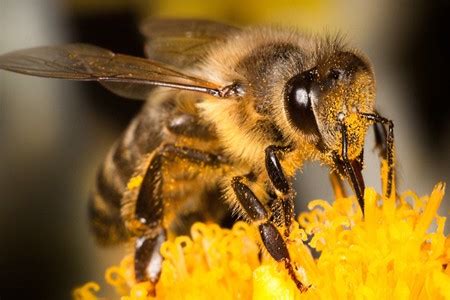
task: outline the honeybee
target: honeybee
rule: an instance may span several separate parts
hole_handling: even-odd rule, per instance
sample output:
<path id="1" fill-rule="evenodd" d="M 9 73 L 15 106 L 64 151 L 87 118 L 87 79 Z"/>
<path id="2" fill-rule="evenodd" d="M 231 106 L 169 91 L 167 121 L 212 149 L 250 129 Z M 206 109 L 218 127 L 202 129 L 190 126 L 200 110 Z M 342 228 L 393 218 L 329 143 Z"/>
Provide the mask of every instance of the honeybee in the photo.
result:
<path id="1" fill-rule="evenodd" d="M 196 220 L 220 222 L 230 209 L 255 226 L 260 233 L 261 243 L 273 259 L 283 264 L 300 291 L 308 289 L 298 278 L 286 245 L 294 214 L 294 199 L 293 176 L 306 160 L 316 160 L 329 167 L 332 179 L 339 184 L 344 178 L 349 181 L 363 210 L 364 181 L 362 175 L 364 138 L 369 126 L 374 125 L 376 141 L 381 157 L 386 159 L 389 166 L 387 196 L 392 193 L 393 161 L 393 122 L 379 115 L 375 108 L 375 79 L 370 63 L 364 55 L 347 47 L 340 38 L 315 36 L 288 29 L 265 27 L 240 28 L 204 20 L 152 20 L 143 24 L 142 32 L 148 39 L 145 49 L 147 59 L 118 54 L 92 45 L 78 44 L 20 50 L 0 56 L 0 69 L 31 75 L 76 80 L 97 81 L 111 91 L 124 97 L 145 100 L 143 108 L 112 148 L 101 166 L 89 206 L 92 228 L 100 243 L 110 244 L 132 240 L 135 246 L 134 268 L 136 280 L 157 283 L 161 270 L 162 259 L 159 249 L 169 232 L 177 232 L 181 223 Z"/>

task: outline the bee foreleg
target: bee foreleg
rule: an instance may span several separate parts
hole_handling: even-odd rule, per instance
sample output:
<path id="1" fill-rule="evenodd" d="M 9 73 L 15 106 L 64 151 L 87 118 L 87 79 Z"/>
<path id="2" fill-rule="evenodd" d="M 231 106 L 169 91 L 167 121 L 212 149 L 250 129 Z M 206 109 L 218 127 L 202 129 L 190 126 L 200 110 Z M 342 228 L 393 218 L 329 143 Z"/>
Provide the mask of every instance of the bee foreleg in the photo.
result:
<path id="1" fill-rule="evenodd" d="M 395 168 L 394 157 L 394 124 L 392 121 L 377 114 L 371 114 L 361 113 L 362 116 L 369 120 L 375 122 L 374 126 L 376 147 L 379 148 L 380 156 L 387 161 L 388 168 L 387 181 L 386 193 L 386 197 L 390 197 L 392 190 L 394 175 Z M 385 126 L 387 125 L 388 129 L 387 132 Z"/>
<path id="2" fill-rule="evenodd" d="M 379 153 L 381 158 L 387 161 L 389 170 L 388 170 L 386 195 L 388 198 L 391 194 L 393 177 L 395 176 L 395 165 L 393 155 L 394 150 L 393 149 L 394 145 L 393 141 L 394 139 L 393 126 L 393 122 L 389 120 L 384 119 L 382 123 L 374 123 L 375 139 L 375 146 L 379 149 Z M 386 131 L 384 124 L 388 125 L 388 131 Z"/>
<path id="3" fill-rule="evenodd" d="M 275 188 L 282 195 L 277 195 L 278 198 L 281 198 L 284 216 L 284 220 L 286 228 L 285 234 L 289 236 L 289 231 L 292 220 L 294 217 L 294 197 L 295 193 L 283 172 L 281 164 L 277 156 L 277 152 L 289 150 L 287 147 L 270 146 L 265 149 L 265 163 L 269 178 Z"/>
<path id="4" fill-rule="evenodd" d="M 278 262 L 284 262 L 286 268 L 290 276 L 297 286 L 300 291 L 305 291 L 306 287 L 298 280 L 295 274 L 294 269 L 291 263 L 290 256 L 285 242 L 282 236 L 274 224 L 270 221 L 269 214 L 264 206 L 247 185 L 242 182 L 243 178 L 239 176 L 233 178 L 231 185 L 238 201 L 249 219 L 255 224 L 257 224 L 259 233 L 264 246 L 271 256 Z"/>

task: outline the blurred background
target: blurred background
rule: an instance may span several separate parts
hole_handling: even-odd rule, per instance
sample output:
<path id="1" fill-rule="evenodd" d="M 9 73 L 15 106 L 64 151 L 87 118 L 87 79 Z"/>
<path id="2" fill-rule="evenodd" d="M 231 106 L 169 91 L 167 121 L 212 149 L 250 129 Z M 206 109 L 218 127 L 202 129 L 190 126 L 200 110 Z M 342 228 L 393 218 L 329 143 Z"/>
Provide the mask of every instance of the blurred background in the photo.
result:
<path id="1" fill-rule="evenodd" d="M 75 42 L 91 43 L 118 52 L 139 56 L 143 55 L 143 40 L 138 31 L 138 24 L 148 16 L 197 17 L 223 21 L 237 25 L 260 24 L 283 24 L 317 32 L 343 32 L 351 44 L 367 53 L 373 63 L 377 79 L 377 104 L 382 114 L 394 120 L 399 168 L 399 190 L 413 189 L 420 195 L 427 194 L 438 181 L 450 181 L 450 127 L 448 89 L 450 61 L 449 57 L 447 13 L 450 8 L 449 1 L 396 1 L 318 0 L 238 1 L 128 0 L 0 0 L 0 53 L 27 47 Z M 104 90 L 96 83 L 80 83 L 30 77 L 0 71 L 0 185 L 0 299 L 69 299 L 73 288 L 93 279 L 104 285 L 103 276 L 106 266 L 117 263 L 126 251 L 125 247 L 102 249 L 96 246 L 89 233 L 86 210 L 88 195 L 94 181 L 96 169 L 110 146 L 140 107 L 141 103 L 122 99 Z M 307 164 L 297 179 L 300 210 L 304 201 L 316 198 L 331 198 L 327 172 L 316 164 Z M 376 154 L 366 150 L 367 164 L 365 174 L 367 185 L 380 189 Z M 440 213 L 448 215 L 448 196 Z M 370 150 L 373 144 L 370 133 L 368 140 Z"/>

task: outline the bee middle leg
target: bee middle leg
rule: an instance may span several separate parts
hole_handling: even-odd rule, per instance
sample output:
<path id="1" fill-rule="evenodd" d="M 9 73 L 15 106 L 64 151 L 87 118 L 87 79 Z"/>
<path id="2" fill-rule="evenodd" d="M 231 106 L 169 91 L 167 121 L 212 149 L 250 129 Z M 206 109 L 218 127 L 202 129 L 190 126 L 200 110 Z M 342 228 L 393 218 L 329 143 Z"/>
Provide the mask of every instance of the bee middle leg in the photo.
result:
<path id="1" fill-rule="evenodd" d="M 158 280 L 160 275 L 162 263 L 162 257 L 159 250 L 162 244 L 167 238 L 166 230 L 163 224 L 164 215 L 163 182 L 163 170 L 165 161 L 177 158 L 184 159 L 191 163 L 212 166 L 220 166 L 224 161 L 220 156 L 213 154 L 185 147 L 178 147 L 172 144 L 166 144 L 153 156 L 147 169 L 137 196 L 135 207 L 134 220 L 138 222 L 139 232 L 135 247 L 135 258 L 134 263 L 136 280 L 139 282 L 149 280 L 155 284 Z"/>
<path id="2" fill-rule="evenodd" d="M 271 256 L 278 262 L 284 262 L 286 268 L 290 276 L 301 292 L 306 291 L 307 288 L 297 279 L 294 269 L 291 263 L 290 256 L 284 239 L 270 218 L 270 214 L 265 207 L 248 186 L 243 181 L 243 177 L 237 176 L 232 179 L 231 186 L 240 205 L 244 211 L 248 219 L 257 226 L 263 245 Z"/>
<path id="3" fill-rule="evenodd" d="M 243 178 L 238 176 L 232 179 L 232 187 L 239 202 L 251 221 L 257 224 L 261 239 L 263 244 L 271 256 L 277 261 L 283 261 L 290 276 L 298 288 L 302 292 L 308 289 L 298 280 L 291 262 L 289 253 L 284 239 L 270 218 L 271 217 L 264 206 L 247 185 L 242 182 Z M 279 159 L 277 155 L 280 152 L 284 152 L 288 151 L 288 147 L 268 146 L 265 151 L 265 163 L 269 178 L 276 191 L 272 194 L 281 205 L 275 205 L 276 208 L 281 208 L 285 227 L 285 236 L 289 236 L 289 229 L 294 217 L 294 191 L 287 179 L 284 173 Z M 276 209 L 272 209 L 271 214 L 276 216 L 281 213 Z"/>
<path id="4" fill-rule="evenodd" d="M 281 164 L 277 155 L 279 152 L 283 152 L 288 151 L 288 147 L 270 146 L 265 149 L 265 163 L 269 178 L 272 184 L 276 189 L 275 193 L 276 201 L 281 201 L 282 212 L 285 228 L 285 235 L 288 236 L 290 232 L 290 227 L 292 223 L 294 216 L 294 203 L 295 193 L 292 187 L 286 178 L 283 171 Z M 278 214 L 275 210 L 273 213 Z"/>

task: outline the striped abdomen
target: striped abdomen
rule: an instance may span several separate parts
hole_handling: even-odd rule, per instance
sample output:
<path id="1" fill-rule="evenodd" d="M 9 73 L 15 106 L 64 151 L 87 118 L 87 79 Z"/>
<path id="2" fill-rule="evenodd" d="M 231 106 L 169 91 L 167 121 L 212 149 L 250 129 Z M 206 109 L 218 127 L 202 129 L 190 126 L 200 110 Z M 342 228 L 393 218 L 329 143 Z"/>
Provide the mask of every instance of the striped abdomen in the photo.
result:
<path id="1" fill-rule="evenodd" d="M 161 133 L 162 123 L 165 114 L 163 110 L 156 112 L 154 107 L 146 105 L 138 116 L 131 123 L 123 135 L 108 153 L 108 155 L 98 171 L 96 184 L 94 190 L 91 195 L 88 208 L 91 227 L 98 241 L 102 244 L 112 244 L 123 241 L 128 239 L 128 234 L 121 216 L 121 200 L 127 184 L 135 169 L 138 165 L 144 155 L 153 151 L 161 143 L 162 137 Z"/>

